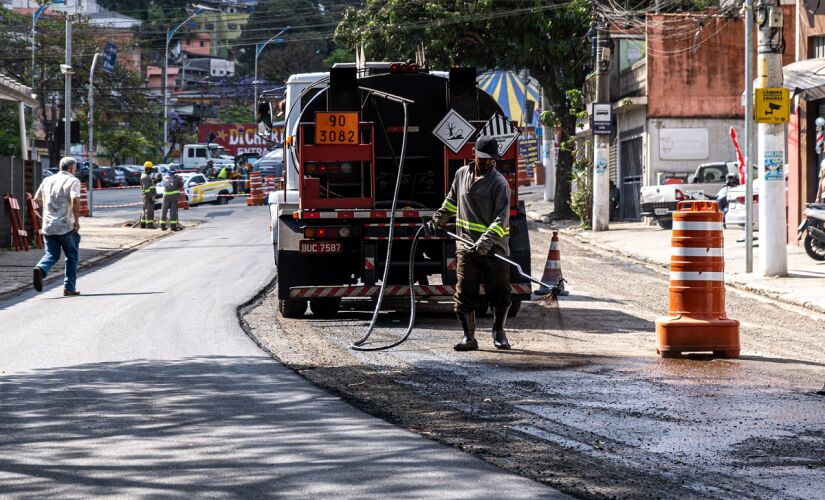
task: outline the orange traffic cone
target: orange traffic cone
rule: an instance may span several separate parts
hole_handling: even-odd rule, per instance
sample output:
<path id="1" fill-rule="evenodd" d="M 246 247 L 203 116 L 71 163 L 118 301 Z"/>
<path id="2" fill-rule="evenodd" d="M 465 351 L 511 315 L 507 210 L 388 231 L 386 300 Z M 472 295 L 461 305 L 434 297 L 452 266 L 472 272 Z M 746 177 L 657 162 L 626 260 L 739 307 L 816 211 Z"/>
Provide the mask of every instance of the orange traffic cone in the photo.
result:
<path id="1" fill-rule="evenodd" d="M 178 201 L 178 209 L 188 210 L 190 207 L 187 196 L 184 192 L 183 196 L 180 197 Z"/>
<path id="2" fill-rule="evenodd" d="M 564 282 L 562 274 L 561 267 L 559 244 L 558 231 L 553 231 L 549 250 L 544 272 L 541 281 L 547 285 L 556 286 L 562 290 L 560 295 L 569 295 L 568 291 L 564 290 Z M 535 293 L 537 295 L 545 295 L 551 292 L 552 289 L 542 285 Z"/>

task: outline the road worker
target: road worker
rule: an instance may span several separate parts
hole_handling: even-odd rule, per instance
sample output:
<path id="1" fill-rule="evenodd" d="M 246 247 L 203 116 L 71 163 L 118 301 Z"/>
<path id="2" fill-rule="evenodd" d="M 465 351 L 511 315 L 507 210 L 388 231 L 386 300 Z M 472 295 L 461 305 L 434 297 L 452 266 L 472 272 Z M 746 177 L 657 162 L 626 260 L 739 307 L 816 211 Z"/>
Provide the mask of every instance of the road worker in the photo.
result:
<path id="1" fill-rule="evenodd" d="M 156 196 L 156 184 L 154 176 L 154 164 L 150 161 L 144 162 L 144 172 L 141 176 L 140 181 L 140 185 L 142 193 L 143 205 L 142 213 L 140 221 L 140 227 L 154 229 L 154 208 Z"/>
<path id="2" fill-rule="evenodd" d="M 494 254 L 509 256 L 509 218 L 510 188 L 504 176 L 495 169 L 495 162 L 498 158 L 498 142 L 490 137 L 480 137 L 475 146 L 475 158 L 473 162 L 460 168 L 456 173 L 450 190 L 442 205 L 425 227 L 427 234 L 435 234 L 438 229 L 445 227 L 452 217 L 456 216 L 456 230 L 458 235 L 475 243 L 469 247 L 458 241 L 457 260 L 457 283 L 454 298 L 455 310 L 464 332 L 463 339 L 453 347 L 458 351 L 468 351 L 478 349 L 478 343 L 475 337 L 475 312 L 481 304 L 480 285 L 484 284 L 488 300 L 493 310 L 494 321 L 492 334 L 495 348 L 505 350 L 511 348 L 504 330 L 505 322 L 511 302 L 509 264 L 495 258 Z"/>
<path id="3" fill-rule="evenodd" d="M 174 170 L 170 170 L 163 178 L 164 195 L 163 197 L 161 219 L 161 230 L 165 230 L 168 222 L 172 231 L 178 231 L 180 228 L 178 218 L 178 204 L 183 188 L 183 180 Z"/>

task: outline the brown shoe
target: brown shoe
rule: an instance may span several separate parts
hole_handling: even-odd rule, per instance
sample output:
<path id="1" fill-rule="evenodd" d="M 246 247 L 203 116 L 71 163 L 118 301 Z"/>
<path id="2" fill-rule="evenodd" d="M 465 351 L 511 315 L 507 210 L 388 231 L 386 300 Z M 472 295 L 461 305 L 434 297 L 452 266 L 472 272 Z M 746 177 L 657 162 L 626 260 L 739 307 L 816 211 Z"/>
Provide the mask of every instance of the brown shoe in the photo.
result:
<path id="1" fill-rule="evenodd" d="M 75 291 L 71 291 L 64 289 L 63 294 L 65 296 L 77 296 L 81 295 L 81 292 L 76 290 Z"/>

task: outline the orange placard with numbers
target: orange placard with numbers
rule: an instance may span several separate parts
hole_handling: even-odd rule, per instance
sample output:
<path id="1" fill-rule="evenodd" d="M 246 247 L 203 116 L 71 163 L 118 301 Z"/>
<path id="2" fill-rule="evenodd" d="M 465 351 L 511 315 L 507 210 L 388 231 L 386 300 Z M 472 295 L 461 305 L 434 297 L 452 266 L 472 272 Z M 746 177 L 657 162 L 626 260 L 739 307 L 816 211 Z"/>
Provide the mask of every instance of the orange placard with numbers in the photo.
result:
<path id="1" fill-rule="evenodd" d="M 315 144 L 358 144 L 358 112 L 316 112 L 315 140 Z"/>

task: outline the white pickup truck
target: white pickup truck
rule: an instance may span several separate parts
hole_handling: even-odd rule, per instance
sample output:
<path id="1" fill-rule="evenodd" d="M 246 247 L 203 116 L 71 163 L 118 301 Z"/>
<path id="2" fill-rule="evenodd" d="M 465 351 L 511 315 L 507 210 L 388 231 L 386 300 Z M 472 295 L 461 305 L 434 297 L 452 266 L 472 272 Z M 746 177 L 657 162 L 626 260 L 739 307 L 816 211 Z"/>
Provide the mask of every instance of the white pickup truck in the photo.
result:
<path id="1" fill-rule="evenodd" d="M 672 226 L 672 213 L 676 211 L 678 202 L 697 197 L 702 199 L 706 198 L 715 199 L 720 190 L 724 187 L 727 175 L 734 175 L 739 179 L 738 162 L 714 162 L 699 165 L 694 173 L 689 176 L 687 184 L 670 184 L 642 187 L 640 195 L 641 216 L 654 218 L 660 227 L 669 230 Z"/>
<path id="2" fill-rule="evenodd" d="M 184 146 L 180 160 L 182 164 L 182 168 L 186 170 L 192 170 L 202 172 L 207 167 L 213 167 L 216 172 L 226 166 L 234 167 L 235 163 L 233 158 L 227 154 L 223 147 L 217 144 L 188 144 Z"/>

